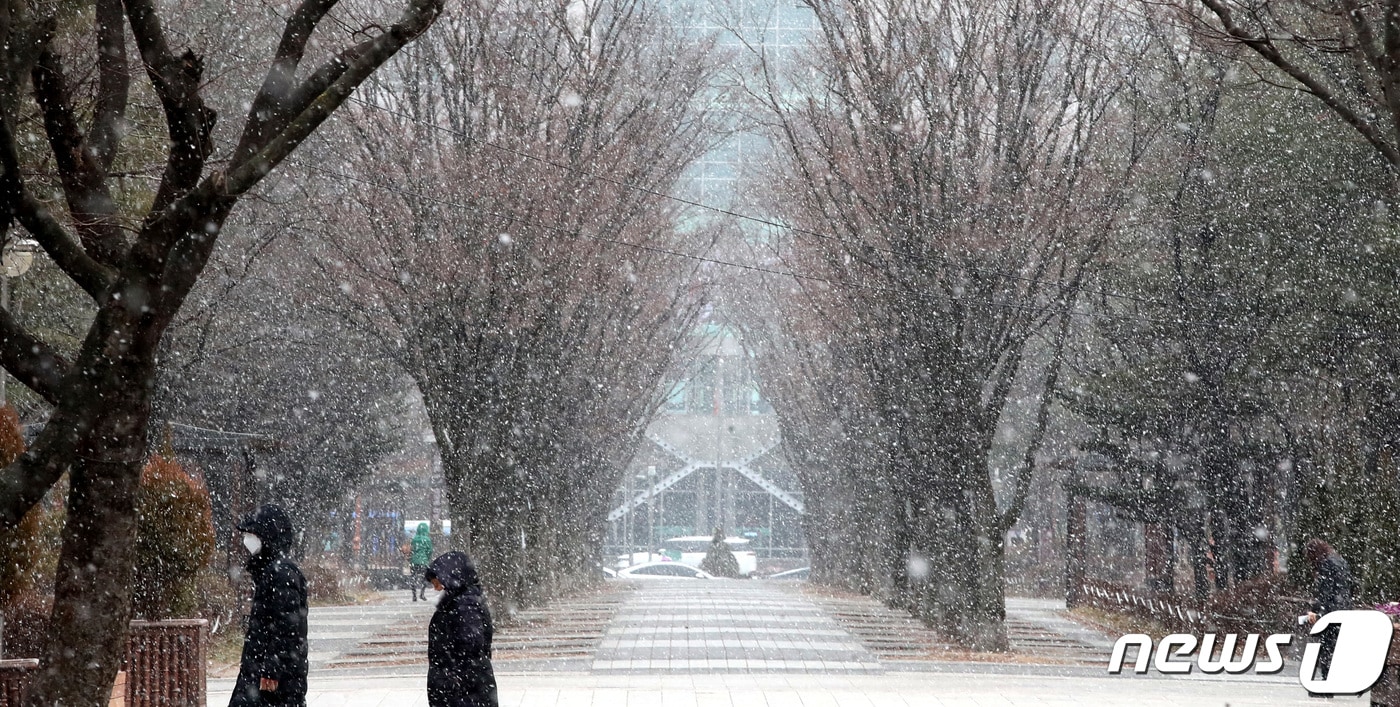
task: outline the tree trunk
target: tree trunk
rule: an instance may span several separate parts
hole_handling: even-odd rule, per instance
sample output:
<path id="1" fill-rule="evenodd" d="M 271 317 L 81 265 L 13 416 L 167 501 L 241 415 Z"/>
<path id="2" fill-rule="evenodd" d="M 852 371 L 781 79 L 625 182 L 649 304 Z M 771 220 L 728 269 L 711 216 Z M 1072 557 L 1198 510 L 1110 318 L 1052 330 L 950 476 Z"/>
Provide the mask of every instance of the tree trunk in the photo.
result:
<path id="1" fill-rule="evenodd" d="M 1065 596 L 1067 608 L 1073 609 L 1083 603 L 1087 564 L 1087 503 L 1083 497 L 1071 492 L 1065 530 Z"/>
<path id="2" fill-rule="evenodd" d="M 55 597 L 41 669 L 27 691 L 24 707 L 105 706 L 125 651 L 136 538 L 136 497 L 146 449 L 154 364 L 152 352 L 127 349 L 123 358 L 107 361 L 92 375 L 96 382 L 88 395 L 92 405 L 106 406 L 122 412 L 101 418 L 78 451 L 71 469 L 66 521 L 62 535 L 63 543 L 55 580 Z M 150 322 L 145 341 L 158 340 L 166 322 Z M 115 338 L 131 337 L 131 322 L 118 320 Z"/>
<path id="3" fill-rule="evenodd" d="M 1170 594 L 1174 588 L 1174 549 L 1172 535 L 1172 526 L 1164 522 L 1144 523 L 1144 546 L 1146 586 L 1150 591 Z"/>
<path id="4" fill-rule="evenodd" d="M 27 691 L 24 706 L 106 706 L 125 648 L 131 589 L 133 557 L 136 529 L 134 507 L 141 463 L 116 461 L 108 463 L 87 462 L 72 471 L 68 519 L 63 532 L 63 547 L 56 575 L 54 607 L 50 618 L 50 633 L 40 671 Z M 145 444 L 129 446 L 139 455 Z"/>
<path id="5" fill-rule="evenodd" d="M 949 629 L 967 647 L 981 651 L 1008 651 L 1009 647 L 1005 626 L 1005 596 L 1004 539 L 997 531 L 997 517 L 960 513 L 962 541 L 959 554 L 964 558 L 959 571 L 961 597 L 951 603 L 949 614 Z M 952 556 L 948 561 L 956 563 L 958 558 Z"/>

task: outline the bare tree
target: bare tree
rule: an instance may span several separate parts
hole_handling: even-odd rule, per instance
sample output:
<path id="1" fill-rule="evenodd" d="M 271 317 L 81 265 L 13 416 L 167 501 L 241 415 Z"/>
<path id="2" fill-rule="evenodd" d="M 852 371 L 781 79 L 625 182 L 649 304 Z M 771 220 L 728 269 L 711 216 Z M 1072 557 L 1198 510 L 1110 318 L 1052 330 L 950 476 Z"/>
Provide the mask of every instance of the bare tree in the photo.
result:
<path id="1" fill-rule="evenodd" d="M 135 491 L 145 451 L 156 358 L 161 338 L 205 266 L 227 216 L 241 198 L 308 138 L 376 69 L 430 26 L 441 10 L 442 0 L 409 0 L 396 21 L 335 51 L 319 66 L 297 77 L 311 37 L 336 0 L 304 0 L 289 13 L 262 86 L 252 100 L 240 137 L 226 157 L 213 162 L 215 113 L 203 100 L 203 60 L 193 52 L 176 50 L 151 0 L 97 0 L 91 24 L 80 27 L 88 7 L 10 2 L 0 6 L 0 60 L 0 232 L 17 224 L 96 305 L 96 315 L 76 356 L 65 356 L 17 325 L 8 312 L 0 312 L 0 364 L 54 407 L 46 426 L 28 453 L 0 473 L 0 527 L 12 527 L 66 471 L 71 481 L 50 635 L 41 670 L 25 697 L 28 705 L 95 705 L 105 702 L 122 653 L 129 603 Z M 151 90 L 159 102 L 167 140 L 160 183 L 152 198 L 131 206 L 114 199 L 111 183 L 131 122 L 132 67 L 128 59 L 128 38 L 133 40 Z M 62 201 L 48 201 L 38 165 L 46 163 L 56 172 Z M 71 78 L 74 61 L 96 65 L 97 81 L 87 86 Z M 47 156 L 30 148 L 33 136 L 47 142 Z"/>
<path id="2" fill-rule="evenodd" d="M 1094 298 L 1093 309 L 1102 313 L 1078 362 L 1086 369 L 1068 403 L 1096 432 L 1080 443 L 1092 483 L 1077 490 L 1145 523 L 1149 588 L 1171 591 L 1175 541 L 1187 545 L 1197 598 L 1271 575 L 1284 533 L 1294 545 L 1320 531 L 1346 550 L 1372 597 L 1395 591 L 1395 575 L 1381 558 L 1394 552 L 1366 509 L 1386 503 L 1385 469 L 1395 442 L 1393 291 L 1371 269 L 1391 261 L 1375 239 L 1392 227 L 1376 210 L 1394 188 L 1383 100 L 1356 36 L 1386 23 L 1373 6 L 1349 18 L 1343 6 L 1204 2 L 1173 6 L 1141 2 L 1133 34 L 1150 55 L 1130 81 L 1145 124 L 1161 126 L 1148 160 L 1154 174 L 1136 209 L 1139 223 L 1123 232 L 1100 283 L 1116 293 Z M 1333 119 L 1313 99 L 1372 122 L 1358 127 L 1366 142 L 1335 133 Z M 1346 487 L 1349 474 L 1374 486 L 1321 512 L 1324 497 Z"/>
<path id="3" fill-rule="evenodd" d="M 709 128 L 699 103 L 707 84 L 706 44 L 684 40 L 659 21 L 656 10 L 634 0 L 617 0 L 583 5 L 559 1 L 528 9 L 506 1 L 475 4 L 413 50 L 398 82 L 386 80 L 352 125 L 357 154 L 347 155 L 346 172 L 360 174 L 364 163 L 391 164 L 372 179 L 346 184 L 341 219 L 324 234 L 326 277 L 345 293 L 337 306 L 365 332 L 373 332 L 421 391 L 443 463 L 455 543 L 474 552 L 490 599 L 505 611 L 542 598 L 581 575 L 598 559 L 608 501 L 648 419 L 660 403 L 660 379 L 679 352 L 701 299 L 686 287 L 697 262 L 687 257 L 705 245 L 678 226 L 679 211 L 665 198 L 685 168 L 706 148 Z M 325 168 L 322 175 L 334 182 L 345 174 Z"/>
<path id="4" fill-rule="evenodd" d="M 1060 2 L 855 2 L 810 0 L 821 31 L 809 66 L 787 75 L 765 60 L 763 101 L 782 157 L 772 206 L 791 227 L 772 251 L 799 274 L 800 295 L 784 297 L 789 329 L 809 339 L 793 348 L 808 366 L 834 366 L 828 380 L 859 390 L 857 412 L 879 419 L 853 421 L 846 434 L 875 429 L 887 443 L 880 471 L 858 481 L 863 495 L 892 499 L 876 527 L 887 527 L 881 575 L 859 583 L 890 591 L 892 598 L 974 647 L 1004 649 L 1003 542 L 1026 502 L 1051 399 L 1077 288 L 1125 200 L 1121 185 L 1136 156 L 1113 130 L 1120 76 L 1106 55 L 1118 16 L 1107 5 Z M 1013 468 L 999 468 L 991 454 L 1017 381 L 1032 381 L 1040 394 Z M 1038 336 L 1046 340 L 1047 364 L 1034 364 L 1027 355 Z M 851 536 L 862 532 L 858 524 L 839 531 Z"/>

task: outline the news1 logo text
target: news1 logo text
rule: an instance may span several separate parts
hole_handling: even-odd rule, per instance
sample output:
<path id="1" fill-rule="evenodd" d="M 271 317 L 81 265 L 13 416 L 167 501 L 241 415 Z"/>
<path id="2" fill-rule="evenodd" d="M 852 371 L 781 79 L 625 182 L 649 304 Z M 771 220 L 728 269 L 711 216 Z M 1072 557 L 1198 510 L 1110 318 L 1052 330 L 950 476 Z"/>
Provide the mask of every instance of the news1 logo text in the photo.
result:
<path id="1" fill-rule="evenodd" d="M 1199 637 L 1189 634 L 1170 634 L 1155 642 L 1147 634 L 1127 634 L 1115 643 L 1108 665 L 1111 674 L 1121 674 L 1129 645 L 1137 646 L 1137 653 L 1131 671 L 1142 674 L 1151 667 L 1164 674 L 1185 674 L 1197 669 L 1206 674 L 1277 673 L 1284 668 L 1283 648 L 1292 642 L 1293 634 L 1245 634 L 1242 646 L 1238 634 L 1226 634 L 1222 640 L 1218 634 L 1208 633 Z M 1310 635 L 1323 636 L 1331 627 L 1337 627 L 1335 647 L 1328 666 L 1323 666 L 1322 677 L 1316 677 L 1322 645 L 1312 641 L 1305 646 L 1298 676 L 1299 683 L 1310 692 L 1320 694 L 1357 694 L 1370 689 L 1381 675 L 1391 643 L 1393 628 L 1390 616 L 1375 610 L 1343 610 L 1329 613 L 1319 618 L 1310 629 Z M 1256 664 L 1262 642 L 1264 660 Z"/>

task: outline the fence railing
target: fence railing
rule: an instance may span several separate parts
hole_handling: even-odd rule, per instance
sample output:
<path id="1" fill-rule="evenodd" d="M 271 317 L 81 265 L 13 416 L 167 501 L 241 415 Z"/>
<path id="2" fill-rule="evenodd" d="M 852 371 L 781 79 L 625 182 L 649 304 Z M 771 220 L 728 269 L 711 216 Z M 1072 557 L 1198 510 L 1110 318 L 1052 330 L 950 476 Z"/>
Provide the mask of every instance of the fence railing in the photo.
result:
<path id="1" fill-rule="evenodd" d="M 1127 614 L 1141 619 L 1154 621 L 1174 631 L 1197 632 L 1204 629 L 1209 621 L 1209 615 L 1200 608 L 1182 602 L 1180 597 L 1162 595 L 1143 589 L 1123 587 L 1095 580 L 1085 579 L 1080 582 L 1072 605 L 1093 607 L 1105 611 Z"/>

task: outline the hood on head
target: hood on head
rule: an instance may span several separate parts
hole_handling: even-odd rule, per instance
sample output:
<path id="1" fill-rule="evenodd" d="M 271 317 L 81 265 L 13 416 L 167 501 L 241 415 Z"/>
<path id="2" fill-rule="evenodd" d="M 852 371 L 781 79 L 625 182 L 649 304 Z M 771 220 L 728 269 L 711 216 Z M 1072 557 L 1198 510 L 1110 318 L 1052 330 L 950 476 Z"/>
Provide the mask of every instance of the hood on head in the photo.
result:
<path id="1" fill-rule="evenodd" d="M 433 560 L 429 565 L 424 575 L 425 580 L 431 581 L 436 578 L 448 591 L 475 590 L 480 591 L 480 583 L 473 563 L 465 553 L 458 551 L 453 551 L 444 554 Z"/>
<path id="2" fill-rule="evenodd" d="M 256 535 L 261 539 L 263 546 L 261 554 L 276 555 L 288 553 L 295 544 L 296 534 L 289 517 L 284 510 L 274 504 L 263 504 L 242 519 L 236 526 L 238 530 Z"/>
<path id="3" fill-rule="evenodd" d="M 420 537 L 427 537 L 430 533 L 430 528 L 428 523 L 424 522 L 425 523 L 421 523 L 417 526 L 416 535 Z"/>

